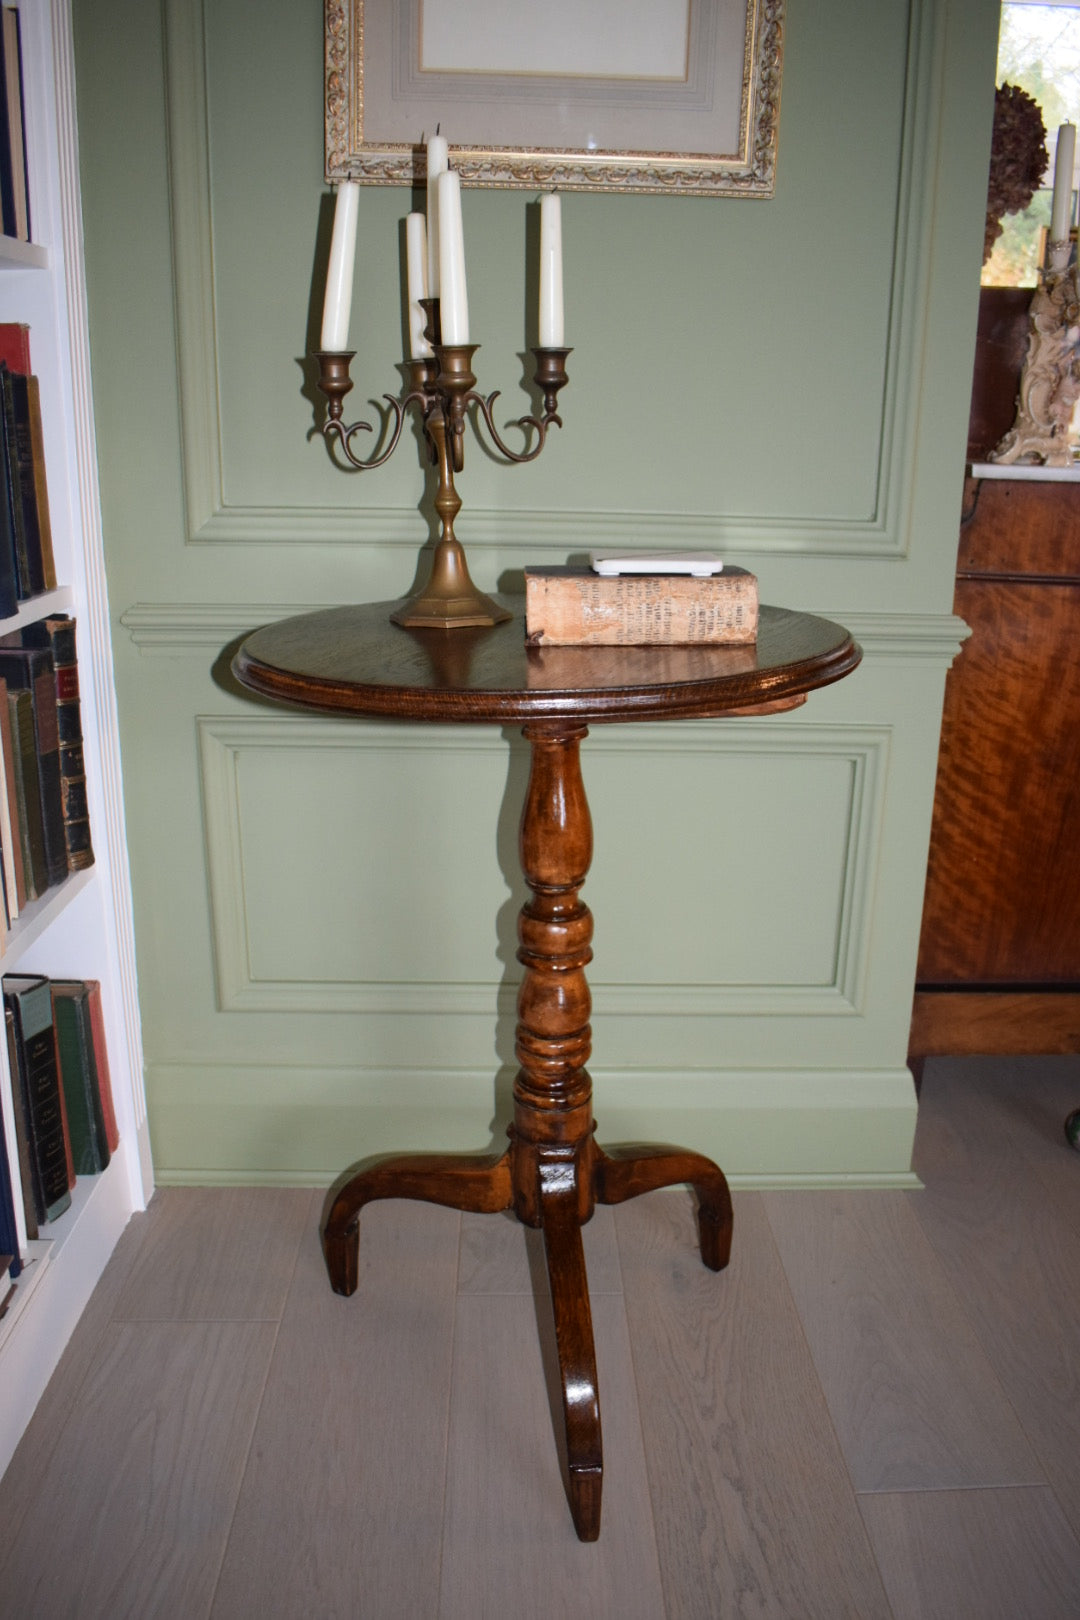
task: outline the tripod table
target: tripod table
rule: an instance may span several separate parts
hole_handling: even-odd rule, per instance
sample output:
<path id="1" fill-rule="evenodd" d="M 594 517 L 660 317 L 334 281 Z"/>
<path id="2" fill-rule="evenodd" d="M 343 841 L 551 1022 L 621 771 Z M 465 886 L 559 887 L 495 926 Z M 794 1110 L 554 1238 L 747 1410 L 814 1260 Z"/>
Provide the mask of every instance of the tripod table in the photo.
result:
<path id="1" fill-rule="evenodd" d="M 592 917 L 579 895 L 591 860 L 592 830 L 578 752 L 591 724 L 705 718 L 784 711 L 857 667 L 861 651 L 842 627 L 816 616 L 762 606 L 757 644 L 702 646 L 553 647 L 527 644 L 521 599 L 505 598 L 513 618 L 492 628 L 404 629 L 389 621 L 395 602 L 343 607 L 292 617 L 257 630 L 244 640 L 232 667 L 245 688 L 313 712 L 425 722 L 520 723 L 531 750 L 530 774 L 520 826 L 520 863 L 531 895 L 519 914 L 519 958 L 525 970 L 518 997 L 514 1115 L 508 1150 L 497 1158 L 428 1154 L 394 1155 L 345 1174 L 327 1195 L 322 1241 L 332 1287 L 347 1296 L 357 1288 L 360 1210 L 374 1199 L 413 1198 L 474 1212 L 513 1211 L 523 1224 L 542 1229 L 551 1290 L 566 1432 L 570 1508 L 579 1539 L 596 1540 L 600 1523 L 602 1452 L 594 1345 L 581 1233 L 597 1202 L 615 1204 L 656 1188 L 685 1183 L 697 1192 L 701 1256 L 707 1267 L 720 1271 L 729 1259 L 733 1216 L 727 1182 L 718 1166 L 698 1153 L 670 1146 L 641 1145 L 605 1152 L 595 1143 L 588 1072 L 590 996 L 584 970 L 591 959 Z"/>

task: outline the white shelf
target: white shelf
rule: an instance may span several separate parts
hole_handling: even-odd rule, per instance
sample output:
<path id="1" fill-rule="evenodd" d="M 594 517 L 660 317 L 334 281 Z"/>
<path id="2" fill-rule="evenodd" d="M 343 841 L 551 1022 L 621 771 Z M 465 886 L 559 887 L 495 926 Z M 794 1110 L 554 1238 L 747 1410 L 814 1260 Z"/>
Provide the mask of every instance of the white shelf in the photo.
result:
<path id="1" fill-rule="evenodd" d="M 39 1237 L 28 1242 L 24 1251 L 24 1267 L 16 1282 L 16 1291 L 0 1324 L 0 1350 L 15 1331 L 38 1291 L 42 1287 L 50 1265 L 59 1260 L 68 1244 L 77 1241 L 80 1225 L 86 1231 L 94 1222 L 94 1205 L 107 1200 L 107 1178 L 115 1174 L 112 1159 L 105 1171 L 98 1175 L 79 1178 L 72 1190 L 71 1205 L 58 1220 L 47 1223 L 40 1229 Z"/>
<path id="2" fill-rule="evenodd" d="M 127 1158 L 123 1143 L 104 1173 L 78 1182 L 72 1193 L 72 1205 L 62 1218 L 42 1228 L 46 1236 L 27 1246 L 35 1259 L 17 1280 L 16 1294 L 0 1324 L 0 1352 L 5 1398 L 0 1404 L 0 1470 L 5 1468 L 130 1215 Z"/>
<path id="3" fill-rule="evenodd" d="M 93 881 L 95 873 L 93 866 L 73 873 L 38 898 L 27 902 L 11 925 L 0 956 L 0 973 L 17 971 L 16 964 L 26 950 L 32 946 L 60 915 L 80 891 Z"/>
<path id="4" fill-rule="evenodd" d="M 36 595 L 20 603 L 15 613 L 7 617 L 0 617 L 0 636 L 22 628 L 26 625 L 58 613 L 72 613 L 75 607 L 73 590 L 65 586 Z"/>
<path id="5" fill-rule="evenodd" d="M 26 242 L 10 237 L 0 235 L 0 266 L 15 266 L 21 268 L 30 268 L 47 269 L 49 265 L 49 253 L 46 247 L 38 243 Z"/>
<path id="6" fill-rule="evenodd" d="M 152 1191 L 115 697 L 90 383 L 71 30 L 71 0 L 19 0 L 30 197 L 37 242 L 27 244 L 0 237 L 0 321 L 28 324 L 32 367 L 39 381 L 53 543 L 60 588 L 31 599 L 0 624 L 1 635 L 60 611 L 76 618 L 82 726 L 95 863 L 26 905 L 5 936 L 0 971 L 99 980 L 120 1146 L 103 1174 L 77 1181 L 69 1210 L 22 1249 L 28 1260 L 0 1328 L 0 1472 L 7 1464 L 133 1210 L 144 1208 Z M 13 1102 L 5 1041 L 0 1041 L 0 1109 L 14 1185 L 19 1186 Z M 22 1226 L 22 1198 L 17 1196 L 16 1224 Z"/>

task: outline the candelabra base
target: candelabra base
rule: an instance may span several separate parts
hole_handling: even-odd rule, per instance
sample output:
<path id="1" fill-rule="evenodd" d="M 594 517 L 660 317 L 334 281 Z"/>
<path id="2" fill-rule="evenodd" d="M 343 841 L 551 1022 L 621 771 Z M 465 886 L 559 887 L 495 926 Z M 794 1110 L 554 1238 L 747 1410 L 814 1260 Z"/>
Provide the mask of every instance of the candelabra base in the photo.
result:
<path id="1" fill-rule="evenodd" d="M 438 628 L 447 630 L 471 627 L 487 627 L 508 621 L 512 616 L 510 611 L 475 587 L 469 574 L 464 552 L 456 537 L 444 535 L 436 546 L 429 577 L 423 587 L 401 603 L 390 615 L 392 622 L 407 628 Z"/>
<path id="2" fill-rule="evenodd" d="M 477 592 L 466 596 L 446 598 L 423 594 L 408 599 L 390 614 L 391 621 L 406 628 L 439 628 L 444 630 L 472 627 L 489 627 L 509 620 L 513 615 L 484 593 Z"/>

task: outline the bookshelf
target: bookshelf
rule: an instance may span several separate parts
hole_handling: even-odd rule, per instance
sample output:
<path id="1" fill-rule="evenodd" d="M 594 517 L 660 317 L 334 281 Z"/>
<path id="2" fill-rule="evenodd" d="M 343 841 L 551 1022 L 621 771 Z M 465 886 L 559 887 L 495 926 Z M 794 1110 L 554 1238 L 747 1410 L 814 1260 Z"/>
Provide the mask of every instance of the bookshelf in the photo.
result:
<path id="1" fill-rule="evenodd" d="M 70 0 L 19 0 L 32 242 L 0 238 L 0 321 L 28 323 L 33 371 L 38 375 L 58 589 L 22 603 L 14 617 L 0 621 L 0 634 L 58 611 L 76 618 L 83 737 L 95 865 L 71 875 L 20 910 L 5 940 L 0 971 L 100 980 L 120 1147 L 100 1176 L 78 1178 L 69 1210 L 23 1250 L 28 1261 L 8 1312 L 0 1321 L 0 1472 L 6 1466 L 131 1213 L 145 1207 L 153 1186 L 146 1118 L 118 737 L 97 483 L 82 257 Z M 19 1186 L 11 1082 L 4 1043 L 0 1041 L 0 1105 L 14 1186 Z M 20 1207 L 15 1219 L 25 1239 Z"/>

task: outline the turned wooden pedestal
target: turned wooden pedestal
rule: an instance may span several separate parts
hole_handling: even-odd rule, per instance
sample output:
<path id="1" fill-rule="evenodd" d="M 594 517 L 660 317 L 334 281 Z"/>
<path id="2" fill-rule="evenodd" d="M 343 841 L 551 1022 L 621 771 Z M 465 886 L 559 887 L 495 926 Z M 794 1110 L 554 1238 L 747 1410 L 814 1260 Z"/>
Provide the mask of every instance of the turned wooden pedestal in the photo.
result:
<path id="1" fill-rule="evenodd" d="M 821 619 L 764 607 L 757 646 L 637 648 L 527 648 L 519 603 L 506 599 L 515 616 L 505 625 L 475 630 L 402 630 L 388 620 L 394 603 L 342 608 L 283 621 L 250 635 L 233 664 L 239 680 L 254 691 L 310 709 L 428 721 L 521 722 L 531 750 L 531 768 L 520 828 L 520 862 L 531 895 L 518 917 L 519 959 L 525 969 L 518 999 L 514 1117 L 508 1150 L 498 1159 L 425 1154 L 393 1156 L 344 1175 L 328 1194 L 323 1223 L 324 1249 L 332 1286 L 346 1296 L 357 1288 L 360 1211 L 373 1199 L 414 1198 L 474 1212 L 514 1211 L 520 1221 L 544 1232 L 566 1429 L 570 1508 L 579 1538 L 593 1541 L 599 1534 L 602 1474 L 601 1432 L 594 1346 L 581 1232 L 597 1203 L 615 1204 L 656 1188 L 686 1183 L 697 1192 L 701 1258 L 714 1271 L 727 1265 L 732 1235 L 732 1205 L 724 1173 L 703 1155 L 670 1146 L 637 1146 L 606 1153 L 595 1142 L 588 1071 L 592 918 L 580 895 L 592 856 L 592 827 L 581 771 L 580 748 L 590 722 L 767 713 L 797 706 L 809 690 L 840 678 L 856 666 L 860 653 L 843 628 Z"/>

